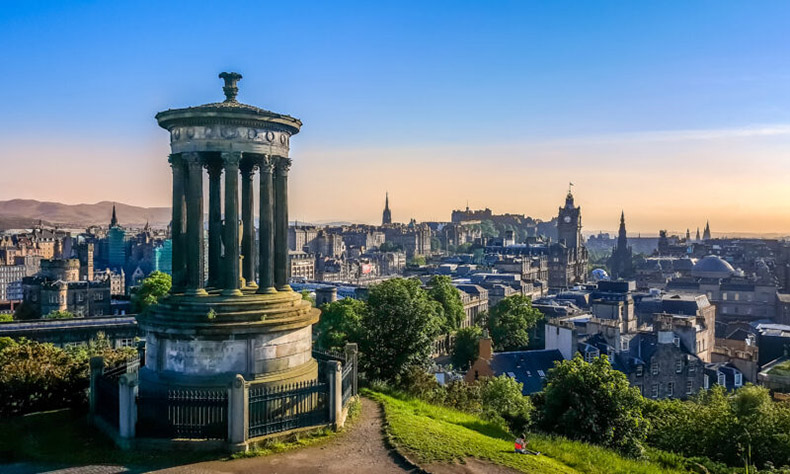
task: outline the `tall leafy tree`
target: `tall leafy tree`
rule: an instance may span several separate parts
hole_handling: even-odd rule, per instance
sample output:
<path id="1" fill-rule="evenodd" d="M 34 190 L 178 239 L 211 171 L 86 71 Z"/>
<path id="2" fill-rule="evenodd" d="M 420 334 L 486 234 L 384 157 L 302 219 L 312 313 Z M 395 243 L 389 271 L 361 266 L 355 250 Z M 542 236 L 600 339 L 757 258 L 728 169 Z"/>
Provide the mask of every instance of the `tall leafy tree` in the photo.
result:
<path id="1" fill-rule="evenodd" d="M 452 359 L 453 365 L 457 368 L 467 368 L 470 364 L 476 360 L 479 354 L 479 341 L 482 337 L 482 328 L 475 326 L 471 326 L 457 331 L 453 342 Z"/>
<path id="2" fill-rule="evenodd" d="M 626 455 L 637 456 L 641 454 L 649 423 L 642 414 L 643 399 L 638 389 L 630 386 L 624 374 L 612 368 L 607 358 L 603 356 L 590 363 L 585 362 L 577 352 L 572 360 L 562 362 L 548 372 L 546 389 L 535 399 L 537 407 L 537 423 L 543 430 L 572 438 L 605 446 L 617 450 Z"/>
<path id="3" fill-rule="evenodd" d="M 512 295 L 505 298 L 495 305 L 489 312 L 487 320 L 488 327 L 495 346 L 495 350 L 500 351 L 518 350 L 526 347 L 529 342 L 529 331 L 543 318 L 543 314 L 531 305 L 531 299 L 522 295 Z"/>
<path id="4" fill-rule="evenodd" d="M 368 310 L 366 302 L 349 298 L 339 300 L 323 305 L 320 320 L 316 327 L 316 344 L 320 349 L 335 350 L 342 350 L 346 343 L 350 342 L 361 343 L 363 334 L 362 320 Z"/>
<path id="5" fill-rule="evenodd" d="M 159 271 L 155 271 L 143 280 L 139 288 L 132 296 L 132 307 L 134 312 L 143 312 L 151 306 L 155 304 L 170 291 L 172 283 L 170 275 Z"/>
<path id="6" fill-rule="evenodd" d="M 453 332 L 459 328 L 465 317 L 465 312 L 458 289 L 453 286 L 450 277 L 442 275 L 435 275 L 428 281 L 428 295 L 442 306 L 442 328 L 445 332 L 449 333 Z"/>
<path id="7" fill-rule="evenodd" d="M 429 359 L 435 339 L 440 332 L 441 321 L 440 316 L 441 312 L 440 305 L 431 299 L 418 280 L 396 278 L 385 281 L 371 288 L 368 299 L 369 311 L 362 320 L 364 335 L 361 346 L 362 354 L 361 363 L 368 377 L 374 379 L 396 382 L 413 366 L 424 366 Z"/>

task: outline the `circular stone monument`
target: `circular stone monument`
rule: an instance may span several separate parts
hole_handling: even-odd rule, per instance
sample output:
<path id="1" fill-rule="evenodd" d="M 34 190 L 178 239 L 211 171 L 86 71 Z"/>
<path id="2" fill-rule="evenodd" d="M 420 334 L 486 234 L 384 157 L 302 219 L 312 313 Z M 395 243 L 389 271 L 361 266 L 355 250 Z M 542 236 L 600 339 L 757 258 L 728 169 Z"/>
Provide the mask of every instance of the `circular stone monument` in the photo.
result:
<path id="1" fill-rule="evenodd" d="M 288 226 L 287 179 L 291 161 L 288 156 L 291 137 L 300 131 L 301 123 L 298 119 L 240 103 L 236 99 L 240 73 L 221 73 L 226 99 L 222 102 L 160 112 L 156 117 L 159 125 L 170 132 L 171 146 L 170 162 L 173 174 L 173 201 L 171 231 L 173 246 L 173 289 L 161 302 L 137 317 L 146 339 L 145 365 L 140 372 L 142 391 L 173 387 L 227 386 L 237 374 L 254 383 L 276 385 L 317 378 L 317 363 L 312 357 L 312 325 L 318 321 L 320 312 L 288 286 Z M 258 191 L 259 226 L 255 228 L 255 188 L 253 178 L 257 172 L 260 176 Z M 204 170 L 208 175 L 208 224 L 204 225 Z M 239 199 L 239 180 L 241 184 L 241 203 Z"/>

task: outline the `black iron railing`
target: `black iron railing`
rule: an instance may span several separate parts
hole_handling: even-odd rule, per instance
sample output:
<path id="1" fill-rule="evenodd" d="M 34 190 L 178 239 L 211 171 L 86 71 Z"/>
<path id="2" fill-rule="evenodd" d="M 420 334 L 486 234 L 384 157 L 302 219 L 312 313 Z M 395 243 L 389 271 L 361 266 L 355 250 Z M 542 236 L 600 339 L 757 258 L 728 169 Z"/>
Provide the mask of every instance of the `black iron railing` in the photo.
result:
<path id="1" fill-rule="evenodd" d="M 281 432 L 297 428 L 315 426 L 329 423 L 329 402 L 328 383 L 315 380 L 300 383 L 268 388 L 260 387 L 251 387 L 249 391 L 249 434 L 250 438 Z"/>
<path id="2" fill-rule="evenodd" d="M 228 430 L 228 406 L 227 389 L 183 389 L 142 395 L 137 398 L 138 413 L 137 430 L 138 436 L 158 438 L 219 439 L 226 439 Z"/>
<path id="3" fill-rule="evenodd" d="M 352 396 L 356 395 L 355 390 L 356 385 L 355 382 L 356 377 L 355 370 L 355 365 L 352 361 L 343 366 L 342 373 L 342 404 L 345 408 L 347 402 Z"/>

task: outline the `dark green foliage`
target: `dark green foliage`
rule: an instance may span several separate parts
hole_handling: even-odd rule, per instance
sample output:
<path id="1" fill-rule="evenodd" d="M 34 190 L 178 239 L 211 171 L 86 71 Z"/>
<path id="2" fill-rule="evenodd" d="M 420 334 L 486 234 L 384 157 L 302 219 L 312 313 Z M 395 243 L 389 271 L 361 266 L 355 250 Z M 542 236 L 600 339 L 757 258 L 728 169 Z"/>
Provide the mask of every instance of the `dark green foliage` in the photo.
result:
<path id="1" fill-rule="evenodd" d="M 72 319 L 76 317 L 76 315 L 68 311 L 62 311 L 58 310 L 60 311 L 55 311 L 51 312 L 44 317 L 47 319 Z"/>
<path id="2" fill-rule="evenodd" d="M 14 315 L 14 319 L 20 321 L 36 319 L 40 317 L 36 312 L 32 304 L 28 302 L 22 302 L 16 307 Z"/>
<path id="3" fill-rule="evenodd" d="M 147 277 L 143 281 L 138 289 L 132 296 L 131 302 L 133 311 L 139 313 L 145 311 L 151 306 L 155 304 L 170 291 L 172 282 L 170 275 L 159 271 L 154 271 Z"/>
<path id="4" fill-rule="evenodd" d="M 22 340 L 18 342 L 4 344 L 0 353 L 0 417 L 60 408 L 84 406 L 87 400 L 86 393 L 89 383 L 89 358 L 96 355 L 104 356 L 108 366 L 113 366 L 135 352 L 111 350 L 105 338 L 101 337 L 87 346 L 72 348 L 66 350 L 55 347 L 51 344 Z"/>
<path id="5" fill-rule="evenodd" d="M 401 245 L 393 243 L 394 242 L 385 242 L 378 248 L 382 252 L 391 252 L 402 251 L 403 249 Z"/>
<path id="6" fill-rule="evenodd" d="M 506 297 L 491 309 L 488 315 L 487 324 L 496 351 L 511 351 L 525 348 L 529 342 L 529 330 L 535 326 L 539 320 L 543 318 L 543 314 L 538 310 L 532 307 L 530 298 L 517 294 Z"/>
<path id="7" fill-rule="evenodd" d="M 346 343 L 351 342 L 361 343 L 363 336 L 362 320 L 368 310 L 366 302 L 349 298 L 322 305 L 322 313 L 319 323 L 315 326 L 317 334 L 315 341 L 317 346 L 321 349 L 338 351 L 342 351 Z"/>
<path id="8" fill-rule="evenodd" d="M 482 237 L 487 238 L 494 238 L 499 236 L 499 233 L 494 224 L 491 220 L 483 220 L 480 224 L 481 234 L 482 232 Z"/>
<path id="9" fill-rule="evenodd" d="M 3 313 L 1 314 L 0 315 L 0 322 L 9 322 L 13 321 L 13 315 L 8 313 Z"/>
<path id="10" fill-rule="evenodd" d="M 528 429 L 534 407 L 529 397 L 522 395 L 523 384 L 505 375 L 501 376 L 485 380 L 482 384 L 481 395 L 484 415 L 490 420 L 502 420 L 508 427 L 511 433 L 517 436 Z"/>
<path id="11" fill-rule="evenodd" d="M 577 353 L 574 359 L 562 362 L 549 371 L 546 388 L 539 396 L 535 397 L 537 426 L 548 432 L 609 447 L 629 456 L 639 456 L 642 452 L 642 445 L 647 434 L 648 424 L 642 414 L 643 400 L 638 390 L 630 385 L 624 374 L 613 369 L 605 355 L 587 364 Z"/>
<path id="12" fill-rule="evenodd" d="M 407 264 L 411 266 L 423 266 L 427 264 L 426 259 L 425 257 L 421 255 L 417 255 L 407 261 Z"/>
<path id="13" fill-rule="evenodd" d="M 435 275 L 427 283 L 429 296 L 441 305 L 442 313 L 442 328 L 445 333 L 449 333 L 453 332 L 459 328 L 465 316 L 465 312 L 458 289 L 453 286 L 452 281 L 449 276 L 439 275 Z"/>
<path id="14" fill-rule="evenodd" d="M 313 306 L 315 306 L 315 300 L 311 295 L 310 291 L 305 289 L 306 290 L 302 290 L 301 295 L 303 300 L 307 301 Z"/>
<path id="15" fill-rule="evenodd" d="M 364 336 L 360 342 L 360 349 L 363 355 L 360 359 L 361 365 L 369 379 L 380 379 L 386 381 L 396 381 L 412 365 L 423 366 L 429 359 L 436 336 L 440 333 L 440 305 L 429 298 L 418 280 L 395 278 L 379 284 L 371 288 L 368 299 L 369 311 L 363 319 Z"/>
<path id="16" fill-rule="evenodd" d="M 483 333 L 481 328 L 476 326 L 471 326 L 457 331 L 453 342 L 452 357 L 452 362 L 455 368 L 466 369 L 476 360 L 479 354 L 479 341 L 482 337 Z"/>
<path id="17" fill-rule="evenodd" d="M 682 402 L 674 400 L 647 401 L 645 413 L 652 424 L 647 441 L 655 447 L 687 456 L 704 456 L 714 461 L 734 466 L 755 465 L 764 468 L 769 462 L 776 466 L 790 465 L 790 404 L 773 402 L 767 389 L 750 385 L 740 388 L 733 394 L 729 394 L 719 385 L 710 390 L 702 392 L 691 400 Z"/>

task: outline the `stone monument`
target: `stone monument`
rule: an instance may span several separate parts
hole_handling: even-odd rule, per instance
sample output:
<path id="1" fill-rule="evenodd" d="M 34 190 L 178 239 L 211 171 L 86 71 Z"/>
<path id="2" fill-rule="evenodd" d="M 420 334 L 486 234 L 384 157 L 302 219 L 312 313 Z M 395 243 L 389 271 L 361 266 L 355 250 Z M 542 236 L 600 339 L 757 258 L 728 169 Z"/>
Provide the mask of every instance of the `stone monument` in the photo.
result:
<path id="1" fill-rule="evenodd" d="M 318 321 L 319 312 L 288 286 L 288 200 L 289 142 L 302 125 L 299 119 L 237 102 L 239 73 L 225 72 L 218 76 L 224 80 L 225 101 L 193 107 L 168 110 L 155 115 L 159 125 L 170 133 L 171 151 L 169 158 L 173 176 L 172 211 L 172 261 L 173 286 L 169 295 L 147 312 L 138 316 L 138 323 L 146 338 L 145 362 L 140 371 L 140 392 L 174 387 L 225 387 L 239 374 L 253 384 L 277 385 L 315 379 L 318 365 L 312 356 L 312 325 Z M 256 247 L 254 213 L 254 173 L 259 173 L 259 211 L 258 242 Z M 204 250 L 204 171 L 208 176 L 207 256 Z"/>

